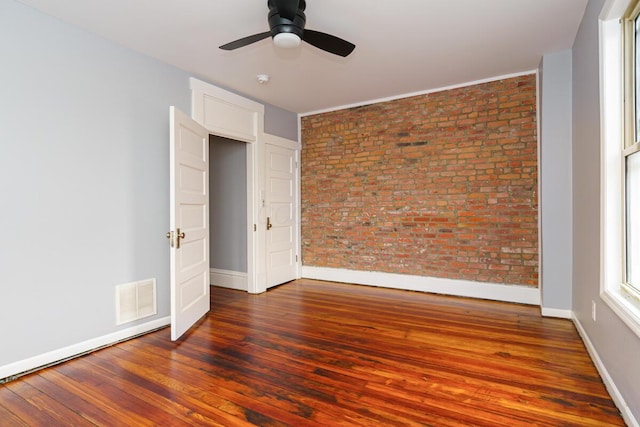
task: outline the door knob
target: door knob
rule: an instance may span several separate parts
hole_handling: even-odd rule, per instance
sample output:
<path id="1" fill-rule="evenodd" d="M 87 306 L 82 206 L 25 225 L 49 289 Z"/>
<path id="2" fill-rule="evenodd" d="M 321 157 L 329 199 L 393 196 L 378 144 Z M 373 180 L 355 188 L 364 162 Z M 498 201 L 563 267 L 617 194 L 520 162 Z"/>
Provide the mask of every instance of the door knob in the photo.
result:
<path id="1" fill-rule="evenodd" d="M 180 231 L 180 228 L 177 228 L 176 231 L 176 239 L 175 237 L 176 242 L 175 245 L 176 249 L 179 249 L 180 247 L 180 239 L 184 239 L 185 237 L 185 233 Z"/>
<path id="2" fill-rule="evenodd" d="M 270 217 L 267 217 L 267 227 L 266 225 L 267 230 L 270 230 L 272 227 L 273 226 L 270 221 Z"/>
<path id="3" fill-rule="evenodd" d="M 166 237 L 168 238 L 170 243 L 170 247 L 175 247 L 176 249 L 180 248 L 180 239 L 184 239 L 185 237 L 185 233 L 180 231 L 179 227 L 174 233 L 174 231 L 170 231 L 166 233 Z"/>

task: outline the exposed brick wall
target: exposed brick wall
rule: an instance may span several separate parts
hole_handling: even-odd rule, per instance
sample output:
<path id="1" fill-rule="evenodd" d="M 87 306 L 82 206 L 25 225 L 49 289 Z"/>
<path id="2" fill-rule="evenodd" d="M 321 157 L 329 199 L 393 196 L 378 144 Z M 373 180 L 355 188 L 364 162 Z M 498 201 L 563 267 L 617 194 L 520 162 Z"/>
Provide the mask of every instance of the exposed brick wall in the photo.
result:
<path id="1" fill-rule="evenodd" d="M 302 122 L 302 236 L 304 265 L 406 274 L 507 284 L 537 285 L 538 265 L 537 190 L 536 75 L 528 75 L 419 96 L 303 117 Z"/>

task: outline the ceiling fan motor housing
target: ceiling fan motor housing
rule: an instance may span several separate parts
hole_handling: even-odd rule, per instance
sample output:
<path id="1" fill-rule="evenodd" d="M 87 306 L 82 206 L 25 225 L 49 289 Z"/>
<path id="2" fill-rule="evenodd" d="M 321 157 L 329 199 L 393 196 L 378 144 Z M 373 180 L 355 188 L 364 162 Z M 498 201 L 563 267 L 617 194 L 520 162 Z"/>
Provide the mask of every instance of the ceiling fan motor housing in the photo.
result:
<path id="1" fill-rule="evenodd" d="M 299 8 L 296 12 L 292 20 L 282 16 L 277 8 L 270 0 L 268 3 L 269 7 L 268 21 L 272 37 L 274 37 L 278 34 L 283 33 L 292 33 L 297 35 L 301 40 L 303 37 L 304 29 L 306 22 L 306 17 L 303 11 L 303 8 Z"/>

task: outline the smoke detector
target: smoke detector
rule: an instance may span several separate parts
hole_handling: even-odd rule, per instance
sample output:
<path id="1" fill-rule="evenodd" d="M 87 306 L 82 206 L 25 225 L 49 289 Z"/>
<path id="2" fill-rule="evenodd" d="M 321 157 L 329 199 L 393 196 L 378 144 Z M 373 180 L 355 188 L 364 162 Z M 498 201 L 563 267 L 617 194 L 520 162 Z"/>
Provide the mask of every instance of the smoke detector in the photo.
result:
<path id="1" fill-rule="evenodd" d="M 267 84 L 270 80 L 270 76 L 266 74 L 260 74 L 256 76 L 258 83 L 262 85 Z"/>

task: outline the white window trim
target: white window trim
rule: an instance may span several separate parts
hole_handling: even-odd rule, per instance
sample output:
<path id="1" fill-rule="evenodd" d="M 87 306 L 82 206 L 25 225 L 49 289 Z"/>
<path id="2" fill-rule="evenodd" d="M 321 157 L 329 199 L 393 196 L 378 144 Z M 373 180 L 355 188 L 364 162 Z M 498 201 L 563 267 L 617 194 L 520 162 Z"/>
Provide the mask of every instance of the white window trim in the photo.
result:
<path id="1" fill-rule="evenodd" d="M 623 280 L 624 252 L 623 171 L 623 155 L 622 151 L 623 127 L 623 60 L 621 23 L 620 19 L 630 0 L 618 0 L 613 7 L 606 8 L 599 22 L 600 57 L 601 173 L 601 264 L 600 297 L 635 334 L 640 338 L 640 303 L 621 291 Z"/>

